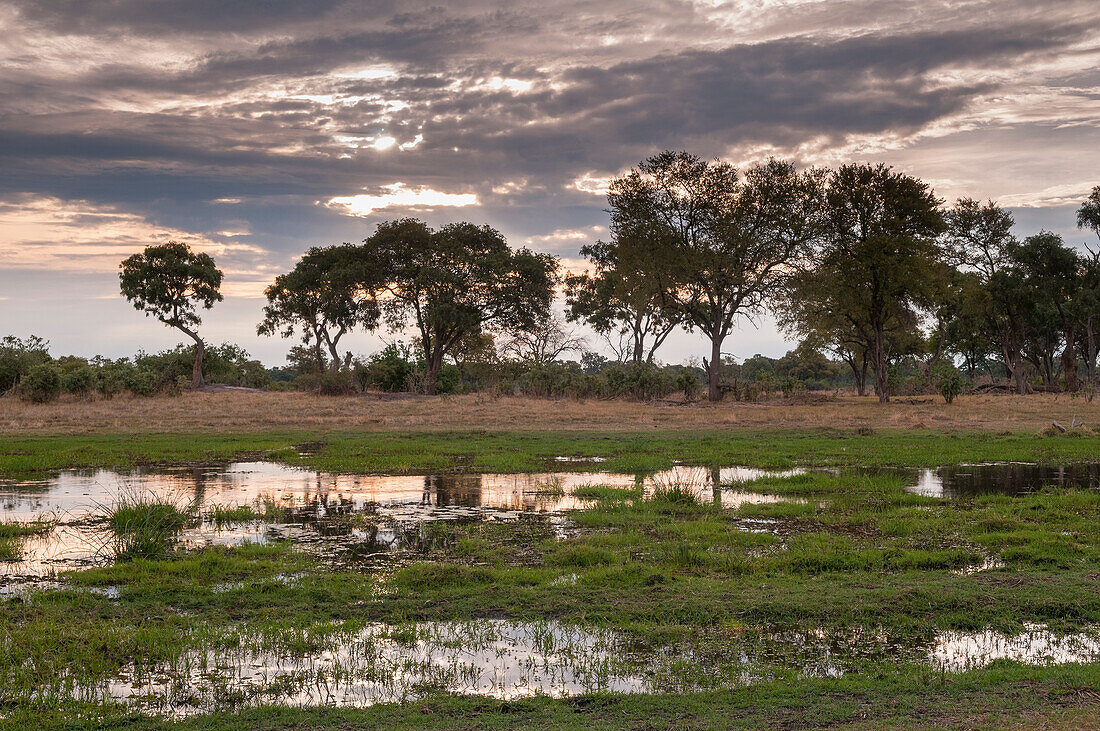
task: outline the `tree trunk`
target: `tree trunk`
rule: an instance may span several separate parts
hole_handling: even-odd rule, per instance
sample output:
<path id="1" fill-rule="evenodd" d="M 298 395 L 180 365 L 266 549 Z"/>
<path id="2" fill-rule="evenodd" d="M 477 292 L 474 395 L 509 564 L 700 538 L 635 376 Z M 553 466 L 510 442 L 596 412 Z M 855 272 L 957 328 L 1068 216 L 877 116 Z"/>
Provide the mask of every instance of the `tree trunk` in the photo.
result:
<path id="1" fill-rule="evenodd" d="M 1065 330 L 1066 345 L 1061 357 L 1066 389 L 1069 392 L 1075 392 L 1080 389 L 1080 385 L 1077 373 L 1077 357 L 1075 341 L 1076 334 L 1074 328 L 1070 327 Z"/>
<path id="2" fill-rule="evenodd" d="M 196 389 L 204 386 L 204 380 L 202 370 L 202 362 L 205 349 L 205 345 L 201 338 L 197 333 L 186 328 L 181 325 L 177 325 L 177 328 L 192 338 L 195 342 L 195 359 L 193 364 L 192 379 L 192 388 Z"/>
<path id="3" fill-rule="evenodd" d="M 1092 317 L 1088 317 L 1085 324 L 1086 332 L 1086 370 L 1089 383 L 1095 385 L 1096 383 L 1096 370 L 1097 346 Z"/>
<path id="4" fill-rule="evenodd" d="M 1026 395 L 1027 391 L 1027 383 L 1026 376 L 1021 358 L 1017 356 L 1014 360 L 1011 368 L 1012 374 L 1015 380 L 1018 395 Z"/>
<path id="5" fill-rule="evenodd" d="M 722 336 L 712 337 L 712 344 L 711 359 L 708 365 L 708 400 L 712 402 L 717 402 L 721 400 L 722 396 L 720 380 L 721 354 Z"/>
<path id="6" fill-rule="evenodd" d="M 876 390 L 880 403 L 885 403 L 889 401 L 888 367 L 889 365 L 884 343 L 885 337 L 881 328 L 876 327 L 873 348 L 873 364 L 876 380 Z"/>
<path id="7" fill-rule="evenodd" d="M 444 354 L 441 348 L 436 352 L 432 353 L 430 357 L 426 361 L 427 370 L 425 376 L 425 392 L 429 395 L 436 395 L 438 388 L 438 379 L 442 364 Z"/>

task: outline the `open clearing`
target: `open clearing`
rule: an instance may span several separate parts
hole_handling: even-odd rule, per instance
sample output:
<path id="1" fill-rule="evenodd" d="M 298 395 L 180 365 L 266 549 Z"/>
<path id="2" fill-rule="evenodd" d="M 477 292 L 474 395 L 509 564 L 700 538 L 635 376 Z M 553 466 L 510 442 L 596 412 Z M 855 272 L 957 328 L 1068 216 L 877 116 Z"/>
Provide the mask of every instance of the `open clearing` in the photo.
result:
<path id="1" fill-rule="evenodd" d="M 1073 417 L 1091 427 L 1100 427 L 1100 402 L 1063 394 L 961 396 L 950 406 L 937 396 L 901 397 L 883 406 L 873 397 L 814 395 L 756 403 L 731 402 L 682 404 L 673 402 L 652 404 L 618 400 L 549 400 L 515 397 L 494 397 L 481 394 L 430 397 L 380 394 L 357 397 L 327 397 L 295 392 L 230 392 L 222 393 L 187 393 L 178 397 L 135 398 L 123 396 L 110 400 L 57 402 L 41 405 L 29 404 L 14 398 L 0 398 L 0 431 L 50 433 L 245 432 L 349 429 L 410 431 L 452 429 L 601 431 L 689 429 L 701 430 L 750 428 L 798 429 L 807 427 L 1005 431 L 1041 430 L 1056 419 L 1069 425 Z"/>
<path id="2" fill-rule="evenodd" d="M 1082 728 L 1100 724 L 1100 473 L 1093 405 L 1063 397 L 975 397 L 955 403 L 877 405 L 852 398 L 809 404 L 690 406 L 458 397 L 396 400 L 231 393 L 33 408 L 3 400 L 4 419 L 19 423 L 0 441 L 0 569 L 0 724 L 14 728 L 463 727 L 873 727 L 892 726 Z M 1071 421 L 1087 424 L 1065 436 L 1044 433 L 1051 420 Z M 1016 461 L 1048 466 L 952 467 L 963 463 Z M 593 422 L 569 426 L 590 411 Z"/>

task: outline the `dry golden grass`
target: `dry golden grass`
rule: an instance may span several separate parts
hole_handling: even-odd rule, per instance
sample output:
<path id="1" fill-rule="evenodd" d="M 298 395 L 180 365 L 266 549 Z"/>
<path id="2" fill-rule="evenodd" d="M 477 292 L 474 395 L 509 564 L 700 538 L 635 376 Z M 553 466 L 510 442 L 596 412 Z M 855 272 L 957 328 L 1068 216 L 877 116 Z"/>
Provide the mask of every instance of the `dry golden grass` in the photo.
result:
<path id="1" fill-rule="evenodd" d="M 882 406 L 873 397 L 805 398 L 801 403 L 779 399 L 764 403 L 683 404 L 561 399 L 557 400 L 474 395 L 396 398 L 375 396 L 327 397 L 304 393 L 229 392 L 215 393 L 199 392 L 176 397 L 128 398 L 85 402 L 65 400 L 43 405 L 26 403 L 10 397 L 0 398 L 0 432 L 75 434 L 117 432 L 238 432 L 348 429 L 409 431 L 459 429 L 508 430 L 601 430 L 605 431 L 694 430 L 756 428 L 844 428 L 1016 431 L 1044 429 L 1055 419 L 1068 425 L 1074 416 L 1091 427 L 1100 427 L 1100 400 L 1093 403 L 1067 395 L 1036 394 L 1023 397 L 1008 395 L 962 396 L 949 406 L 939 398 L 900 399 Z"/>

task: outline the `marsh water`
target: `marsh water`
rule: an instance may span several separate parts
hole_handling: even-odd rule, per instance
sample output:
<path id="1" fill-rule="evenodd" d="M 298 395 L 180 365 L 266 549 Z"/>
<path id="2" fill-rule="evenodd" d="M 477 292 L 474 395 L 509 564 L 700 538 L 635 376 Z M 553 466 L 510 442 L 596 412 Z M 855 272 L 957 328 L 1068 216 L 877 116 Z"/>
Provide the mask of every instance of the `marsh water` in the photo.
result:
<path id="1" fill-rule="evenodd" d="M 720 500 L 724 507 L 793 500 L 752 489 L 753 479 L 798 475 L 807 469 L 770 470 L 733 466 L 716 470 L 682 465 L 654 473 L 627 474 L 602 471 L 564 471 L 506 474 L 357 475 L 327 473 L 270 462 L 242 462 L 219 466 L 129 471 L 93 470 L 64 470 L 46 478 L 31 480 L 0 479 L 0 522 L 46 520 L 56 524 L 50 532 L 23 539 L 20 560 L 0 562 L 0 592 L 9 593 L 13 585 L 37 581 L 63 571 L 109 561 L 109 538 L 101 519 L 122 496 L 156 496 L 208 517 L 182 532 L 179 545 L 186 548 L 288 539 L 301 542 L 331 541 L 376 552 L 399 548 L 410 527 L 436 521 L 541 519 L 552 523 L 562 536 L 567 535 L 568 512 L 593 504 L 575 493 L 588 485 L 652 490 L 672 486 L 692 488 L 703 501 Z M 910 480 L 909 491 L 929 497 L 956 499 L 991 493 L 1018 495 L 1051 486 L 1091 490 L 1100 489 L 1100 462 L 1053 465 L 1002 463 L 898 470 Z M 212 521 L 208 518 L 213 510 L 262 505 L 279 509 L 281 520 Z M 328 517 L 368 513 L 371 519 L 365 528 L 334 528 Z M 766 526 L 745 520 L 746 530 L 765 530 Z"/>
<path id="2" fill-rule="evenodd" d="M 887 659 L 920 662 L 949 673 L 978 668 L 1002 658 L 1039 665 L 1100 660 L 1100 635 L 1093 633 L 1056 635 L 1037 623 L 1014 635 L 992 631 L 935 633 L 923 640 L 902 642 L 879 633 L 835 635 L 805 630 L 741 636 L 703 654 L 689 644 L 639 648 L 629 637 L 612 630 L 585 628 L 551 620 L 527 623 L 488 619 L 391 626 L 375 623 L 350 632 L 338 632 L 319 640 L 325 649 L 303 655 L 273 648 L 262 641 L 235 643 L 229 647 L 194 650 L 166 665 L 147 667 L 131 665 L 111 680 L 85 691 L 86 700 L 112 699 L 146 711 L 181 716 L 237 705 L 258 704 L 364 706 L 382 702 L 406 701 L 435 690 L 511 699 L 537 695 L 558 697 L 598 692 L 637 693 L 674 692 L 749 685 L 774 676 L 778 667 L 798 668 L 794 677 L 838 677 Z"/>
<path id="3" fill-rule="evenodd" d="M 598 691 L 652 692 L 750 684 L 785 668 L 802 677 L 836 677 L 882 660 L 922 662 L 948 672 L 971 669 L 1001 658 L 1033 663 L 1100 661 L 1100 632 L 1055 635 L 1040 624 L 1013 635 L 994 631 L 932 633 L 918 641 L 871 633 L 842 636 L 804 629 L 724 638 L 722 648 L 712 658 L 694 646 L 639 647 L 622 633 L 552 622 L 523 623 L 492 619 L 393 626 L 370 624 L 353 631 L 321 631 L 317 652 L 293 653 L 260 636 L 194 650 L 161 666 L 130 665 L 113 677 L 78 692 L 89 700 L 114 699 L 140 710 L 177 715 L 253 703 L 357 706 L 412 698 L 438 689 L 507 699 L 537 694 L 561 696 Z M 63 471 L 38 480 L 0 480 L 0 521 L 50 521 L 52 530 L 23 540 L 20 560 L 0 562 L 0 597 L 64 583 L 61 571 L 109 562 L 109 532 L 102 518 L 124 495 L 156 496 L 201 516 L 178 537 L 181 548 L 291 540 L 322 556 L 344 553 L 391 562 L 424 524 L 440 521 L 535 521 L 561 538 L 570 535 L 570 511 L 589 508 L 583 487 L 606 486 L 650 491 L 677 486 L 727 507 L 799 499 L 771 494 L 753 480 L 795 476 L 807 470 L 711 469 L 683 466 L 656 473 L 626 474 L 603 471 L 557 471 L 534 474 L 336 475 L 269 462 L 242 462 L 222 466 L 128 471 Z M 1049 487 L 1100 490 L 1100 464 L 1055 466 L 1009 463 L 901 470 L 912 493 L 954 501 L 991 493 L 1019 495 Z M 264 507 L 256 516 L 228 522 L 211 519 L 217 509 Z M 773 530 L 768 521 L 747 518 L 738 525 L 745 530 Z M 122 598 L 119 587 L 91 588 L 113 601 Z M 221 586 L 225 592 L 262 590 L 256 583 Z M 290 575 L 266 580 L 293 584 L 309 577 Z M 965 573 L 1001 568 L 994 562 L 966 569 Z M 860 468 L 842 468 L 837 474 L 858 473 Z"/>

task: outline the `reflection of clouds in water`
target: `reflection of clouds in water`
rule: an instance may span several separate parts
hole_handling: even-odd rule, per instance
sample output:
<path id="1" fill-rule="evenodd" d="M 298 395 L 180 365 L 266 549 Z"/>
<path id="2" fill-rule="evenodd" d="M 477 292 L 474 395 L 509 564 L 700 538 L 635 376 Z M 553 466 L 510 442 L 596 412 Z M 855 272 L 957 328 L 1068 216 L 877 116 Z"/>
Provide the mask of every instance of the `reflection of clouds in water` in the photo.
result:
<path id="1" fill-rule="evenodd" d="M 704 501 L 714 500 L 713 481 L 716 475 L 720 484 L 733 485 L 766 476 L 786 477 L 804 470 L 771 471 L 732 466 L 720 470 L 683 466 L 648 475 L 601 472 L 558 472 L 511 474 L 351 475 L 318 472 L 269 462 L 240 462 L 226 466 L 128 472 L 66 470 L 49 479 L 28 481 L 0 480 L 0 521 L 26 521 L 52 514 L 65 524 L 103 514 L 122 494 L 152 496 L 181 505 L 193 503 L 201 510 L 259 505 L 266 502 L 295 511 L 295 521 L 372 510 L 386 525 L 379 525 L 381 543 L 391 546 L 402 527 L 440 520 L 514 520 L 527 513 L 547 513 L 589 507 L 593 501 L 573 496 L 578 488 L 594 485 L 651 490 L 672 485 L 688 486 Z M 0 565 L 0 576 L 38 576 L 105 560 L 104 546 L 109 538 L 102 527 L 62 525 L 49 534 L 26 540 L 22 561 Z M 315 537 L 317 533 L 259 522 L 218 526 L 207 523 L 183 531 L 180 543 L 186 548 L 268 541 L 272 539 Z M 732 507 L 751 502 L 775 502 L 786 498 L 726 488 L 721 490 L 722 505 Z"/>
<path id="2" fill-rule="evenodd" d="M 1012 636 L 990 630 L 975 632 L 945 632 L 940 634 L 929 656 L 931 663 L 949 672 L 961 672 L 981 667 L 999 659 L 1008 659 L 1030 664 L 1086 663 L 1100 660 L 1100 635 L 1093 633 L 1081 633 L 1059 636 L 1052 633 L 1044 625 L 1027 624 L 1024 632 Z"/>
<path id="3" fill-rule="evenodd" d="M 509 699 L 539 695 L 558 697 L 594 692 L 637 692 L 655 689 L 628 658 L 623 639 L 618 633 L 553 622 L 522 623 L 497 620 L 438 622 L 399 627 L 373 624 L 357 632 L 328 637 L 322 651 L 304 657 L 287 651 L 260 649 L 248 641 L 231 650 L 193 651 L 168 666 L 149 669 L 128 668 L 101 688 L 108 697 L 172 715 L 192 714 L 215 708 L 224 688 L 264 701 L 296 706 L 326 705 L 359 706 L 406 700 L 422 693 L 425 688 L 443 688 L 451 692 Z"/>

